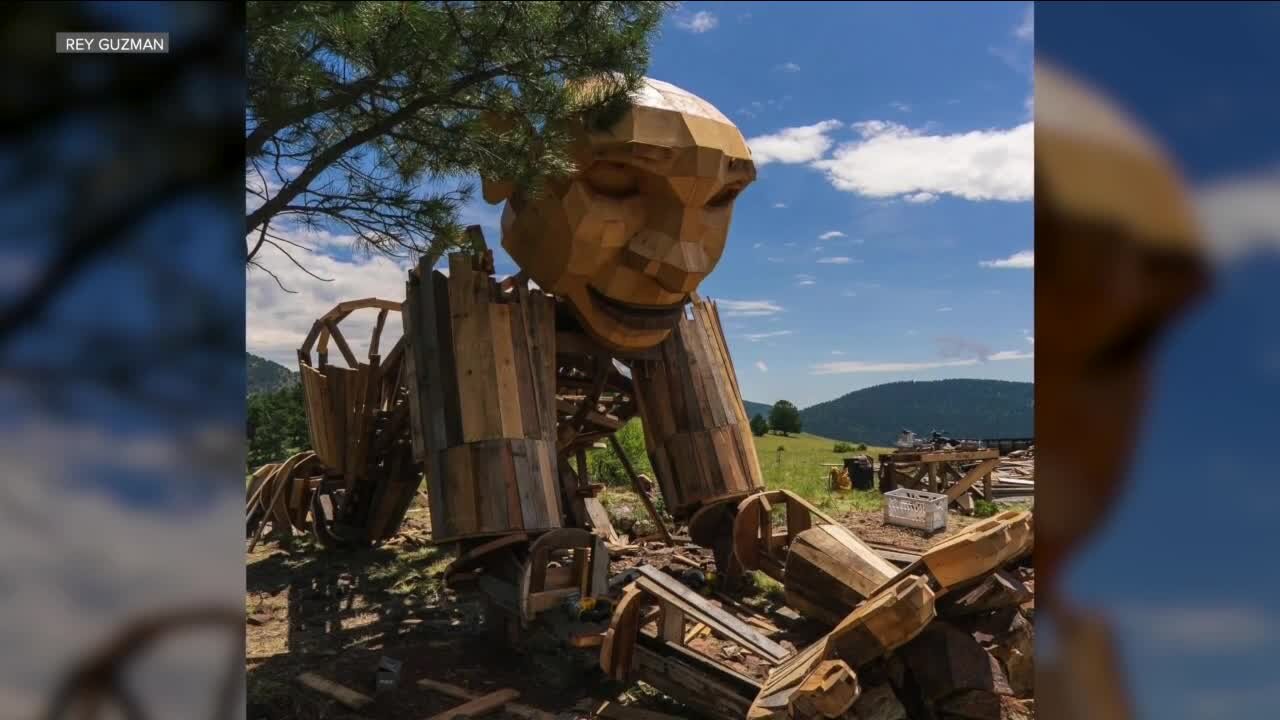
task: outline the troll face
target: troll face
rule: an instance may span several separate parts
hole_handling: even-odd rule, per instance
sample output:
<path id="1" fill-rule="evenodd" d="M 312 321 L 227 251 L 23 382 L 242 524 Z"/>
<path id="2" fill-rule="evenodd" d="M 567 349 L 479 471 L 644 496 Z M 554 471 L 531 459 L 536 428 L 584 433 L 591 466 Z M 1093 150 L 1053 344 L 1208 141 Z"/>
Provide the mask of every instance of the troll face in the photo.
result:
<path id="1" fill-rule="evenodd" d="M 543 289 L 565 298 L 587 332 L 609 350 L 623 354 L 653 347 L 669 335 L 691 294 L 716 265 L 725 248 L 735 197 L 755 179 L 755 167 L 742 134 L 727 118 L 707 102 L 667 83 L 647 79 L 626 114 L 607 131 L 582 132 L 571 148 L 577 171 L 570 177 L 550 182 L 539 196 L 527 199 L 518 192 L 494 194 L 486 183 L 486 196 L 491 202 L 507 198 L 502 220 L 502 245 L 520 267 Z"/>

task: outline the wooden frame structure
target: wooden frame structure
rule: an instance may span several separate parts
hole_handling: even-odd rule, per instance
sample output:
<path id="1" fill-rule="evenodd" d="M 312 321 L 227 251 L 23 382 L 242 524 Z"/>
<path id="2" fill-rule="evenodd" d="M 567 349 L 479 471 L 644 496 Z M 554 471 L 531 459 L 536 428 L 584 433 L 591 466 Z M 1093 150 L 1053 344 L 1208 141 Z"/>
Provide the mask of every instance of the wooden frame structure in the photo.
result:
<path id="1" fill-rule="evenodd" d="M 1000 463 L 1000 453 L 996 448 L 983 450 L 933 451 L 900 450 L 881 457 L 881 488 L 886 489 L 886 485 L 946 494 L 949 502 L 962 502 L 967 492 L 981 480 L 983 497 L 989 502 L 994 501 L 992 473 Z"/>
<path id="2" fill-rule="evenodd" d="M 257 470 L 249 488 L 250 501 L 246 509 L 254 538 L 251 549 L 261 535 L 263 521 L 269 517 L 276 529 L 313 533 L 327 547 L 379 543 L 395 535 L 421 484 L 420 466 L 412 459 L 409 441 L 410 423 L 402 337 L 384 357 L 380 354 L 381 337 L 390 312 L 400 312 L 401 303 L 374 297 L 340 303 L 316 321 L 297 352 L 311 451 Z M 355 311 L 378 310 L 365 361 L 359 361 L 339 326 Z M 329 341 L 333 341 L 347 367 L 329 364 Z"/>

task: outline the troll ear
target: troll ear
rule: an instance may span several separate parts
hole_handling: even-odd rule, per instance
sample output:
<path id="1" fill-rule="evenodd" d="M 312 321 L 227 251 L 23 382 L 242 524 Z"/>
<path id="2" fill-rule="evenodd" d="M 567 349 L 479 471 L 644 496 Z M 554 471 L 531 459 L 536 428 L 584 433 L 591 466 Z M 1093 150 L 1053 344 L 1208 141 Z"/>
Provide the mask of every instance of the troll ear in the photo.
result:
<path id="1" fill-rule="evenodd" d="M 510 180 L 498 178 L 487 178 L 481 177 L 482 195 L 484 200 L 490 204 L 498 204 L 508 199 L 514 193 L 514 185 Z M 480 120 L 487 128 L 496 133 L 502 133 L 507 132 L 515 128 L 517 124 L 514 118 L 489 111 L 481 113 Z"/>

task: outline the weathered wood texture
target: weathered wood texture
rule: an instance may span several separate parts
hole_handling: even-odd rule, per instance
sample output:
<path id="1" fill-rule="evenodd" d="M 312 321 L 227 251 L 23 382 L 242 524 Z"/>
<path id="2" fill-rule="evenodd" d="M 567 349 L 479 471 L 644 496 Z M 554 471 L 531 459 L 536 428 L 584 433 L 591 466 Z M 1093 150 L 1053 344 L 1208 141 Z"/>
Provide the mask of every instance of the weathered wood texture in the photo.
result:
<path id="1" fill-rule="evenodd" d="M 632 368 L 638 406 L 644 422 L 647 449 L 668 508 L 678 518 L 686 517 L 700 505 L 715 500 L 745 495 L 763 489 L 763 479 L 731 358 L 715 306 L 695 295 L 673 333 L 648 357 L 634 361 Z"/>
<path id="2" fill-rule="evenodd" d="M 1032 514 L 1028 511 L 1005 511 L 970 526 L 963 532 L 929 549 L 921 558 L 922 563 L 944 592 L 994 571 L 1010 561 L 1030 552 L 1033 546 Z"/>
<path id="3" fill-rule="evenodd" d="M 374 543 L 395 535 L 421 481 L 420 468 L 408 452 L 410 431 L 407 380 L 402 341 L 398 341 L 384 359 L 379 353 L 380 339 L 389 312 L 402 310 L 399 302 L 372 298 L 341 302 L 316 321 L 297 353 L 310 441 L 319 459 L 323 462 L 327 475 L 339 477 L 353 503 L 344 503 L 339 523 Z M 378 314 L 364 363 L 358 360 L 338 326 L 355 311 L 376 308 Z M 332 339 L 349 367 L 343 368 L 328 364 L 328 340 Z M 311 499 L 309 495 L 299 499 L 304 521 Z M 316 351 L 316 363 L 311 356 L 313 346 Z"/>
<path id="4" fill-rule="evenodd" d="M 779 717 L 776 710 L 787 705 L 796 689 L 805 684 L 810 695 L 807 701 L 813 703 L 822 699 L 814 690 L 822 684 L 806 683 L 813 675 L 824 676 L 829 670 L 824 661 L 840 660 L 853 670 L 900 647 L 917 636 L 935 616 L 934 596 L 924 576 L 909 576 L 882 590 L 847 616 L 827 635 L 773 669 L 754 703 L 751 718 Z M 842 694 L 847 690 L 837 684 L 830 687 L 832 692 Z"/>
<path id="5" fill-rule="evenodd" d="M 844 527 L 836 524 L 821 524 L 798 534 L 790 545 L 783 580 L 787 604 L 809 618 L 831 625 L 837 624 L 865 599 L 900 572 L 898 568 L 884 559 Z"/>
<path id="6" fill-rule="evenodd" d="M 518 284 L 505 292 L 464 253 L 450 255 L 448 277 L 420 263 L 408 281 L 404 317 L 407 352 L 413 369 L 414 452 L 426 465 L 434 542 L 513 532 L 555 529 L 563 525 L 556 456 L 554 298 Z"/>

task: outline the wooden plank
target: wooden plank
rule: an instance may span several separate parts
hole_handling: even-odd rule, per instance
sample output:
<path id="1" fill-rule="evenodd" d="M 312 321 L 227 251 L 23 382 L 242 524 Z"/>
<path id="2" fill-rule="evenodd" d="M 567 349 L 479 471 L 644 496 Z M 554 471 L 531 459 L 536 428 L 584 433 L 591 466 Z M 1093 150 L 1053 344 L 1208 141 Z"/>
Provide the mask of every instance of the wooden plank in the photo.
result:
<path id="1" fill-rule="evenodd" d="M 518 528 L 524 528 L 520 481 L 517 471 L 514 450 L 516 444 L 523 445 L 523 439 L 501 441 L 493 457 L 496 467 L 497 474 L 505 485 L 507 505 L 506 512 L 507 526 L 513 529 Z"/>
<path id="2" fill-rule="evenodd" d="M 358 364 L 358 360 L 334 321 L 326 321 L 325 325 L 330 335 L 333 339 L 344 359 L 350 368 L 355 368 Z"/>
<path id="3" fill-rule="evenodd" d="M 382 308 L 378 313 L 374 328 L 371 336 L 368 353 L 371 357 L 378 354 L 381 335 L 389 312 L 388 308 Z"/>
<path id="4" fill-rule="evenodd" d="M 439 272 L 433 272 L 431 276 L 434 299 L 436 333 L 439 362 L 437 374 L 442 401 L 439 412 L 444 418 L 446 441 L 439 448 L 451 448 L 464 442 L 460 405 L 459 386 L 455 380 L 457 373 L 457 356 L 454 351 L 451 299 L 449 289 L 451 280 Z"/>
<path id="5" fill-rule="evenodd" d="M 659 515 L 654 505 L 641 485 L 638 475 L 615 435 L 610 435 L 608 441 L 614 453 L 619 459 L 630 481 L 633 490 L 641 501 L 652 521 L 659 530 L 666 545 L 672 546 L 673 542 L 669 531 Z"/>
<path id="6" fill-rule="evenodd" d="M 608 577 L 610 561 L 606 541 L 596 536 L 591 549 L 591 575 L 589 591 L 590 595 L 603 595 L 608 593 Z"/>
<path id="7" fill-rule="evenodd" d="M 990 473 L 1001 461 L 997 458 L 984 461 L 968 471 L 960 481 L 947 490 L 946 495 L 949 501 L 953 501 L 968 490 L 980 479 L 988 477 Z"/>
<path id="8" fill-rule="evenodd" d="M 521 404 L 520 381 L 517 372 L 512 330 L 512 310 L 510 305 L 498 303 L 488 305 L 490 332 L 496 381 L 495 391 L 498 404 L 501 436 L 507 438 L 524 438 L 525 434 Z"/>
<path id="9" fill-rule="evenodd" d="M 429 720 L 466 720 L 472 718 L 479 717 L 504 707 L 508 703 L 518 699 L 521 693 L 511 688 L 505 688 L 471 700 L 459 706 L 433 716 Z"/>
<path id="10" fill-rule="evenodd" d="M 526 308 L 520 303 L 527 301 L 527 287 L 522 300 L 520 293 L 516 293 L 517 304 L 508 305 L 510 317 L 510 338 L 515 366 L 516 380 L 520 411 L 521 437 L 532 438 L 541 437 L 541 414 L 537 405 L 540 376 L 534 372 L 534 364 L 530 348 L 530 339 L 525 329 Z"/>
<path id="11" fill-rule="evenodd" d="M 642 565 L 635 568 L 640 574 L 639 586 L 663 600 L 680 605 L 687 614 L 725 636 L 766 659 L 775 663 L 780 662 L 790 654 L 786 650 L 737 618 L 712 605 L 703 598 L 687 588 L 670 576 L 648 565 Z"/>
<path id="12" fill-rule="evenodd" d="M 513 476 L 512 481 L 518 494 L 521 523 L 527 529 L 534 530 L 548 527 L 549 520 L 545 507 L 546 497 L 543 489 L 539 484 L 541 477 L 536 471 L 537 459 L 530 457 L 531 445 L 527 440 L 512 440 L 510 446 Z"/>
<path id="13" fill-rule="evenodd" d="M 510 488 L 503 473 L 504 463 L 502 448 L 504 441 L 486 441 L 469 444 L 472 480 L 475 488 L 476 511 L 479 518 L 479 527 L 482 532 L 492 532 L 513 529 L 508 516 L 510 492 L 516 488 Z"/>
<path id="14" fill-rule="evenodd" d="M 418 686 L 426 689 L 433 690 L 444 695 L 461 700 L 472 700 L 481 696 L 476 693 L 472 692 L 458 686 L 425 678 L 417 681 Z M 555 720 L 555 716 L 550 713 L 515 702 L 508 702 L 504 711 L 525 720 Z"/>
<path id="15" fill-rule="evenodd" d="M 373 703 L 373 698 L 360 693 L 311 672 L 307 672 L 297 676 L 297 681 L 308 688 L 328 696 L 351 710 L 358 711 Z"/>
<path id="16" fill-rule="evenodd" d="M 660 637 L 667 641 L 678 645 L 683 644 L 685 616 L 684 612 L 674 604 L 667 603 L 662 605 L 660 620 Z"/>

